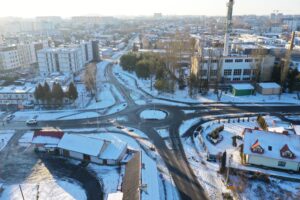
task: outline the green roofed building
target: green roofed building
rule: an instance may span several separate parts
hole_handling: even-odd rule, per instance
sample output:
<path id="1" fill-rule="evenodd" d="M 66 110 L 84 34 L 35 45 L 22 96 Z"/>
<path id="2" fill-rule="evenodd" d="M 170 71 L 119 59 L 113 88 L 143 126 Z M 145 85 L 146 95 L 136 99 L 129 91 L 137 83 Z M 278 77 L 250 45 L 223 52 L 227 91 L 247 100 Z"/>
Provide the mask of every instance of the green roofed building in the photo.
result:
<path id="1" fill-rule="evenodd" d="M 231 86 L 232 90 L 232 94 L 235 96 L 243 96 L 252 95 L 254 90 L 254 87 L 250 84 L 232 84 Z"/>

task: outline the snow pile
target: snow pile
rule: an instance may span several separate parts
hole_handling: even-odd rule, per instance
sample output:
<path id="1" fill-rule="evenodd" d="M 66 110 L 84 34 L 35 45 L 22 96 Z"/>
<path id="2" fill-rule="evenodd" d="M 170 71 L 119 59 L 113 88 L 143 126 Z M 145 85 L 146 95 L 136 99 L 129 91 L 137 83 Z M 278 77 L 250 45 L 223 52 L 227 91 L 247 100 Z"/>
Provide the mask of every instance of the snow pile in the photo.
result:
<path id="1" fill-rule="evenodd" d="M 166 118 L 167 117 L 167 113 L 163 111 L 159 110 L 145 110 L 140 113 L 140 117 L 143 119 L 150 120 L 162 120 Z"/>

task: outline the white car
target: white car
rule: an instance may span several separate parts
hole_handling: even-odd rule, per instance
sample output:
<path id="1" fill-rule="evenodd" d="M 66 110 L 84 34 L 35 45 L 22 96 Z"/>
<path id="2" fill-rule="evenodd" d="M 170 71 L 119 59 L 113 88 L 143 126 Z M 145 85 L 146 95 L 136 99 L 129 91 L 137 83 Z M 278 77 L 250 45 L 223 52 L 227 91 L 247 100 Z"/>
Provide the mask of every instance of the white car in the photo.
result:
<path id="1" fill-rule="evenodd" d="M 26 121 L 26 124 L 29 125 L 37 125 L 37 123 L 38 123 L 36 119 L 30 119 Z"/>

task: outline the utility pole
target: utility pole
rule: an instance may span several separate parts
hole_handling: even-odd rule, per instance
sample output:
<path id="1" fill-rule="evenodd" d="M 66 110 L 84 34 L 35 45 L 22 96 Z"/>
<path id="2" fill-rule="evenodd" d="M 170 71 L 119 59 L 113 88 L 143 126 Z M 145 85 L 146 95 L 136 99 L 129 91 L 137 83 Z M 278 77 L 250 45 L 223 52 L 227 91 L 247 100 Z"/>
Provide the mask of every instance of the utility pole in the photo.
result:
<path id="1" fill-rule="evenodd" d="M 22 199 L 25 200 L 22 189 L 20 184 L 19 183 L 19 187 L 22 197 Z"/>

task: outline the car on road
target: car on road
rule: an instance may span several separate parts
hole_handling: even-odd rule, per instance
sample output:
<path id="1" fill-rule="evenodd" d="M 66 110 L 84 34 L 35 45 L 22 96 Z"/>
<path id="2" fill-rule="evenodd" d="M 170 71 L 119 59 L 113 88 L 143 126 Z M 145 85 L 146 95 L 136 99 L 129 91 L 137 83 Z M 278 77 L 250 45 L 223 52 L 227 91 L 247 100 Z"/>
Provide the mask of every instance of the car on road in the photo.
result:
<path id="1" fill-rule="evenodd" d="M 36 119 L 30 119 L 26 121 L 26 124 L 29 125 L 37 125 L 38 123 Z"/>
<path id="2" fill-rule="evenodd" d="M 5 120 L 8 121 L 12 120 L 15 116 L 16 115 L 10 114 L 6 116 Z"/>

